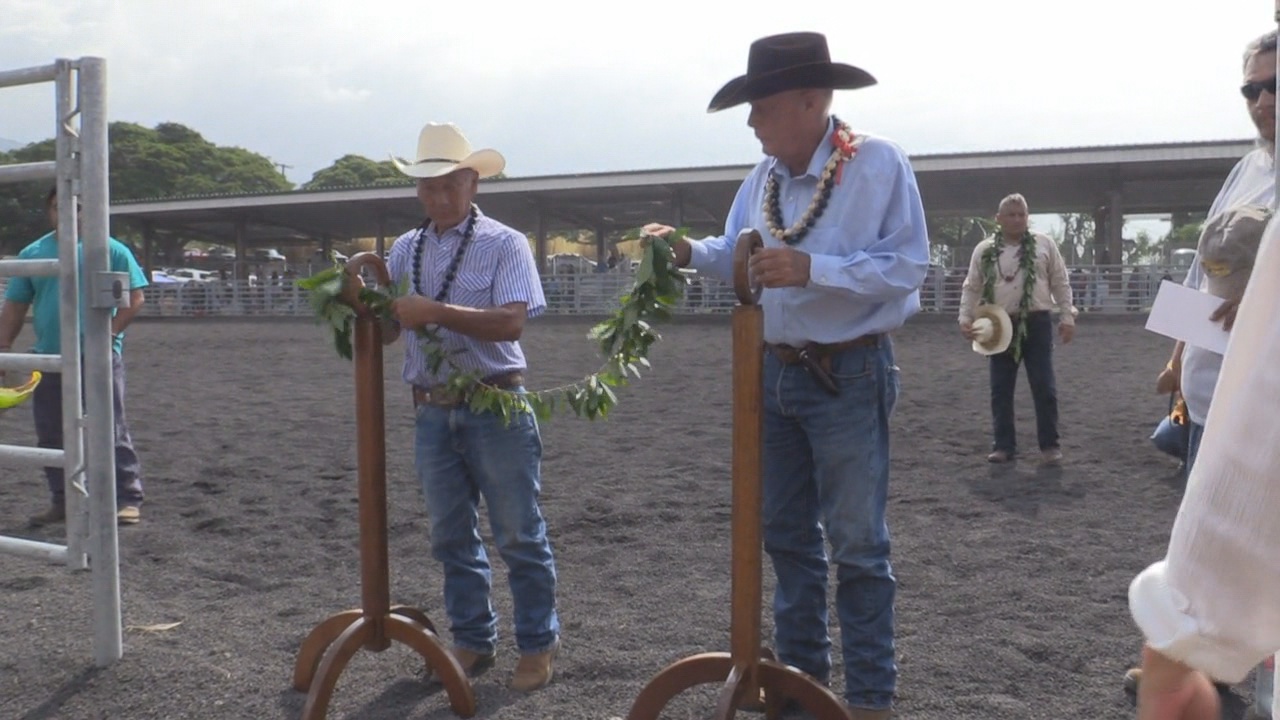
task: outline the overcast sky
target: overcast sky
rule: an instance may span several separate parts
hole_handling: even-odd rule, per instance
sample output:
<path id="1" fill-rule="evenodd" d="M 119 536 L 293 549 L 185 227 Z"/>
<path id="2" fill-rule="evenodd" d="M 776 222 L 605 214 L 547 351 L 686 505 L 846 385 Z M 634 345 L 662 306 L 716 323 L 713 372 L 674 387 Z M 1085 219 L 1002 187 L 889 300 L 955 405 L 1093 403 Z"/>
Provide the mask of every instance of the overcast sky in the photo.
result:
<path id="1" fill-rule="evenodd" d="M 835 111 L 856 128 L 896 139 L 910 154 L 1253 137 L 1239 87 L 1243 45 L 1273 26 L 1273 0 L 1221 0 L 1211 3 L 1171 3 L 1166 0 L 901 0 L 822 2 L 633 2 L 378 0 L 221 0 L 217 3 L 158 0 L 0 0 L 0 70 L 46 64 L 58 57 L 103 56 L 108 62 L 110 119 L 153 125 L 167 120 L 187 124 L 217 144 L 242 146 L 289 165 L 288 178 L 298 184 L 346 152 L 384 160 L 390 152 L 412 155 L 418 131 L 426 121 L 456 121 L 475 145 L 503 151 L 511 176 L 752 163 L 760 157 L 742 107 L 707 115 L 706 103 L 723 83 L 745 71 L 749 43 L 762 35 L 799 29 L 825 32 L 835 60 L 861 66 L 880 79 L 877 87 L 836 93 Z M 0 138 L 28 142 L 52 136 L 52 85 L 0 90 Z"/>

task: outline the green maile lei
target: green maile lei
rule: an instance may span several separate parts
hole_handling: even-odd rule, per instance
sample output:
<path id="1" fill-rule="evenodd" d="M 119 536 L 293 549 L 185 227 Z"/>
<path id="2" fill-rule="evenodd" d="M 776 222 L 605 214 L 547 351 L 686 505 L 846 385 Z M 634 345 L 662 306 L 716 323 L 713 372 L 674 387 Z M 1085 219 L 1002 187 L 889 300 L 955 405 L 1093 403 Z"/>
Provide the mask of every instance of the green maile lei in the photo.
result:
<path id="1" fill-rule="evenodd" d="M 1019 318 L 1009 347 L 1015 361 L 1020 361 L 1022 356 L 1022 344 L 1027 332 L 1027 317 L 1033 305 L 1036 280 L 1037 241 L 1031 232 L 1025 231 L 1016 251 L 1018 271 L 1022 273 L 1023 279 L 1022 292 L 1018 308 Z M 998 280 L 1012 282 L 1015 276 L 1004 276 L 998 267 L 998 259 L 1005 241 L 998 235 L 982 255 L 982 269 L 984 281 L 983 292 L 983 302 L 989 304 L 995 303 L 995 285 Z"/>
<path id="2" fill-rule="evenodd" d="M 498 388 L 481 382 L 481 372 L 462 369 L 452 357 L 466 349 L 447 350 L 437 328 L 429 327 L 416 331 L 430 372 L 439 376 L 441 368 L 448 367 L 447 379 L 437 387 L 466 398 L 472 412 L 494 412 L 508 422 L 526 411 L 545 421 L 562 410 L 593 420 L 605 417 L 618 401 L 614 388 L 627 385 L 631 376 L 640 378 L 640 368 L 650 368 L 647 356 L 652 345 L 661 339 L 650 322 L 669 319 L 689 279 L 675 266 L 673 244 L 687 236 L 688 228 L 679 228 L 667 238 L 645 236 L 643 255 L 630 291 L 620 298 L 620 307 L 589 331 L 588 339 L 595 342 L 605 359 L 598 371 L 575 382 L 542 390 L 518 391 Z M 328 328 L 339 356 L 350 360 L 353 354 L 352 335 L 356 312 L 340 299 L 346 274 L 343 266 L 335 261 L 335 265 L 297 283 L 307 294 L 317 321 Z M 358 293 L 359 300 L 382 321 L 391 321 L 391 303 L 410 292 L 407 277 L 396 288 L 364 287 Z M 624 241 L 643 237 L 637 230 L 624 237 Z"/>

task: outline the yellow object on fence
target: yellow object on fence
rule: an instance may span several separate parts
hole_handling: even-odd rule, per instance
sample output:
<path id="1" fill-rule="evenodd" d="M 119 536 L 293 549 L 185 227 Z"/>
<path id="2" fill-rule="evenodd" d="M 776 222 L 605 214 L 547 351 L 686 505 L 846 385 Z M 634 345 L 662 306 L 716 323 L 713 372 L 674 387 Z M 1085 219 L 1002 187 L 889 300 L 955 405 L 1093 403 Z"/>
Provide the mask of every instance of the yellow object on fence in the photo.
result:
<path id="1" fill-rule="evenodd" d="M 32 395 L 42 376 L 41 372 L 33 371 L 29 380 L 20 386 L 14 387 L 0 387 L 0 411 L 10 409 L 24 402 Z"/>

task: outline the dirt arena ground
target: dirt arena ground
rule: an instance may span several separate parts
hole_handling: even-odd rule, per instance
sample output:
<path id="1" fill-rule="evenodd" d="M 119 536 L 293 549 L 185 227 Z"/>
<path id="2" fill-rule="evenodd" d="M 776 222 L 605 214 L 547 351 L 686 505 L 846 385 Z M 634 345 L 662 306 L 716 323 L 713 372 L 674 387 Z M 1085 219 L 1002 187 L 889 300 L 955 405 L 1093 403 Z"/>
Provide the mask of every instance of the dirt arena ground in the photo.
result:
<path id="1" fill-rule="evenodd" d="M 319 621 L 360 604 L 352 368 L 332 351 L 320 327 L 297 321 L 140 321 L 128 337 L 129 417 L 143 462 L 147 495 L 143 524 L 120 531 L 125 657 L 108 670 L 91 669 L 89 576 L 28 559 L 0 555 L 0 719 L 297 718 L 305 697 L 289 687 L 299 643 Z M 899 717 L 921 720 L 1133 717 L 1132 704 L 1119 683 L 1140 645 L 1125 602 L 1129 580 L 1162 551 L 1182 490 L 1175 464 L 1146 439 L 1168 404 L 1152 387 L 1171 344 L 1144 331 L 1138 319 L 1085 318 L 1076 341 L 1057 353 L 1066 466 L 1057 471 L 988 466 L 989 421 L 985 361 L 966 348 L 949 319 L 920 318 L 895 336 L 904 389 L 895 418 L 890 514 L 899 597 Z M 730 333 L 727 318 L 668 324 L 652 356 L 654 371 L 625 391 L 614 417 L 597 424 L 564 415 L 544 425 L 544 506 L 558 563 L 564 644 L 552 686 L 526 697 L 505 688 L 516 660 L 505 571 L 493 554 L 502 634 L 498 666 L 477 681 L 478 717 L 513 720 L 625 717 L 635 696 L 658 671 L 688 654 L 729 650 Z M 419 607 L 444 628 L 440 569 L 428 556 L 422 502 L 411 471 L 411 405 L 400 379 L 398 345 L 386 357 L 392 601 Z M 328 717 L 360 720 L 451 717 L 445 696 L 425 691 L 416 655 L 395 645 L 384 653 L 359 652 L 342 676 Z M 541 319 L 525 332 L 533 387 L 546 387 L 595 370 L 587 320 Z M 39 471 L 7 470 L 0 491 L 0 531 L 32 537 L 58 537 L 24 528 L 25 519 L 48 502 Z M 715 686 L 680 695 L 664 718 L 705 718 L 714 705 Z M 0 417 L 3 443 L 34 444 L 28 408 Z M 1020 446 L 1034 448 L 1033 414 L 1024 379 L 1019 382 Z M 1252 679 L 1238 687 L 1225 717 L 1243 717 Z M 165 632 L 138 627 L 181 622 Z M 773 591 L 767 558 L 765 598 Z"/>

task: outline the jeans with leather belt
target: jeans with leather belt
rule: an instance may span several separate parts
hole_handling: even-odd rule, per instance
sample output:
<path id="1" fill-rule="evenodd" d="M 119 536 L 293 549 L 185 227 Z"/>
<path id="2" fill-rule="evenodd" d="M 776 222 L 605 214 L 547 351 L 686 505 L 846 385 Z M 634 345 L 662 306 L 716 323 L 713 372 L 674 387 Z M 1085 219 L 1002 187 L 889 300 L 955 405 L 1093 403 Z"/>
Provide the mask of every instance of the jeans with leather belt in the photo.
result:
<path id="1" fill-rule="evenodd" d="M 542 443 L 536 418 L 528 412 L 517 413 L 509 423 L 499 414 L 473 411 L 465 405 L 450 407 L 419 403 L 416 411 L 415 466 L 428 511 L 431 555 L 443 564 L 445 608 L 455 645 L 484 655 L 494 652 L 497 640 L 497 615 L 491 599 L 491 564 L 479 531 L 479 502 L 484 499 L 495 546 L 508 570 L 516 644 L 523 654 L 543 652 L 553 647 L 561 632 L 556 605 L 557 574 L 544 518 L 539 506 Z"/>
<path id="2" fill-rule="evenodd" d="M 785 364 L 775 352 L 767 353 L 764 366 L 763 539 L 776 576 L 773 606 L 778 659 L 826 682 L 832 669 L 827 597 L 829 562 L 836 565 L 835 605 L 840 625 L 846 702 L 853 707 L 880 709 L 891 707 L 897 680 L 894 634 L 895 579 L 892 573 L 886 507 L 889 476 L 889 421 L 900 389 L 890 336 L 882 335 L 873 342 L 867 341 L 827 354 L 830 378 L 839 392 L 833 395 L 805 367 Z M 824 547 L 824 534 L 831 547 L 830 562 Z"/>

